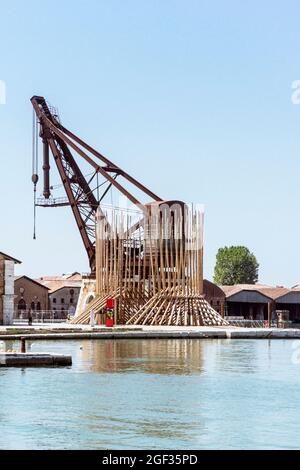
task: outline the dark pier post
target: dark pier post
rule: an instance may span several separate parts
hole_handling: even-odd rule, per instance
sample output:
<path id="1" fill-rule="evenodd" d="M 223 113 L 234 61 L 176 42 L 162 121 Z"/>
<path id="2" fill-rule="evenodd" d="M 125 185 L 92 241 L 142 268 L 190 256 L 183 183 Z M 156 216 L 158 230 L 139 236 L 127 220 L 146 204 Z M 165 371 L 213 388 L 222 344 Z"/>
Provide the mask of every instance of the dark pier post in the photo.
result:
<path id="1" fill-rule="evenodd" d="M 26 353 L 26 339 L 23 337 L 21 337 L 21 353 Z"/>

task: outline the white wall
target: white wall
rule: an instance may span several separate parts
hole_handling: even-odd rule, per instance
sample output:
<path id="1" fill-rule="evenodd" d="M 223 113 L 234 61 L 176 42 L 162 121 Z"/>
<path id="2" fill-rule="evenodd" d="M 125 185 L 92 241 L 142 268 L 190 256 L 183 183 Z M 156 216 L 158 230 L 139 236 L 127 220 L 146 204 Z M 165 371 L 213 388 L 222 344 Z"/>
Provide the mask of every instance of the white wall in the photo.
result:
<path id="1" fill-rule="evenodd" d="M 6 260 L 4 270 L 4 294 L 2 298 L 3 300 L 3 325 L 13 325 L 14 307 L 14 267 L 15 265 L 13 261 Z"/>

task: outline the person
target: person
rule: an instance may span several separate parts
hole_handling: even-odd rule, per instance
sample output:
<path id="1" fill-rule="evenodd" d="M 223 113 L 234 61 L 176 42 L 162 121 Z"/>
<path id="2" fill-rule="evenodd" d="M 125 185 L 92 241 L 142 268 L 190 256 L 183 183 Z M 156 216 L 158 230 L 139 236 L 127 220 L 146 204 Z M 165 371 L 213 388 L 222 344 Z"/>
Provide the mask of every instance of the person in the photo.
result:
<path id="1" fill-rule="evenodd" d="M 32 326 L 33 317 L 32 316 L 32 311 L 33 310 L 29 309 L 28 314 L 28 325 L 31 326 Z"/>
<path id="2" fill-rule="evenodd" d="M 91 309 L 90 314 L 90 326 L 93 328 L 95 325 L 95 314 L 94 309 Z"/>

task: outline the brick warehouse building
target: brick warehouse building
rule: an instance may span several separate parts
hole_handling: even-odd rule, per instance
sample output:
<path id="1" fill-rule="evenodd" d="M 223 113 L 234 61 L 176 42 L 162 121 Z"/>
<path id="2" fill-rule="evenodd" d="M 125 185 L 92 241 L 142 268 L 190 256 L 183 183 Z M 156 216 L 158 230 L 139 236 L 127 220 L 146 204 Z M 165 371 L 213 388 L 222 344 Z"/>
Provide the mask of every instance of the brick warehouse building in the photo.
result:
<path id="1" fill-rule="evenodd" d="M 14 302 L 15 318 L 27 318 L 27 314 L 29 309 L 36 313 L 43 312 L 49 310 L 49 300 L 48 296 L 49 288 L 35 280 L 25 275 L 15 278 L 15 298 Z"/>
<path id="2" fill-rule="evenodd" d="M 232 286 L 221 286 L 226 296 L 226 315 L 236 317 L 238 316 L 253 320 L 268 320 L 268 308 L 271 308 L 273 318 L 276 318 L 276 311 L 289 311 L 289 320 L 300 324 L 300 286 L 296 286 L 290 289 L 283 287 L 275 287 L 259 284 L 252 285 L 242 284 Z"/>

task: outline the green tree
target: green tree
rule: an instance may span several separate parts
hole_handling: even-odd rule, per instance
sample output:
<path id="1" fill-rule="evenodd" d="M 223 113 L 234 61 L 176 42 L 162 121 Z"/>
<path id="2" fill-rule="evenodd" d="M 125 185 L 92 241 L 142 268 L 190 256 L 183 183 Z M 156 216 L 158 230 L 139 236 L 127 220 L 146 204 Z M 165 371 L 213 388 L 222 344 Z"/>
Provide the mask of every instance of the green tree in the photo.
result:
<path id="1" fill-rule="evenodd" d="M 221 285 L 248 284 L 255 284 L 258 279 L 258 271 L 259 265 L 256 258 L 253 253 L 251 253 L 247 247 L 240 246 L 223 247 L 219 249 L 216 258 L 216 263 L 214 273 L 214 283 Z"/>

